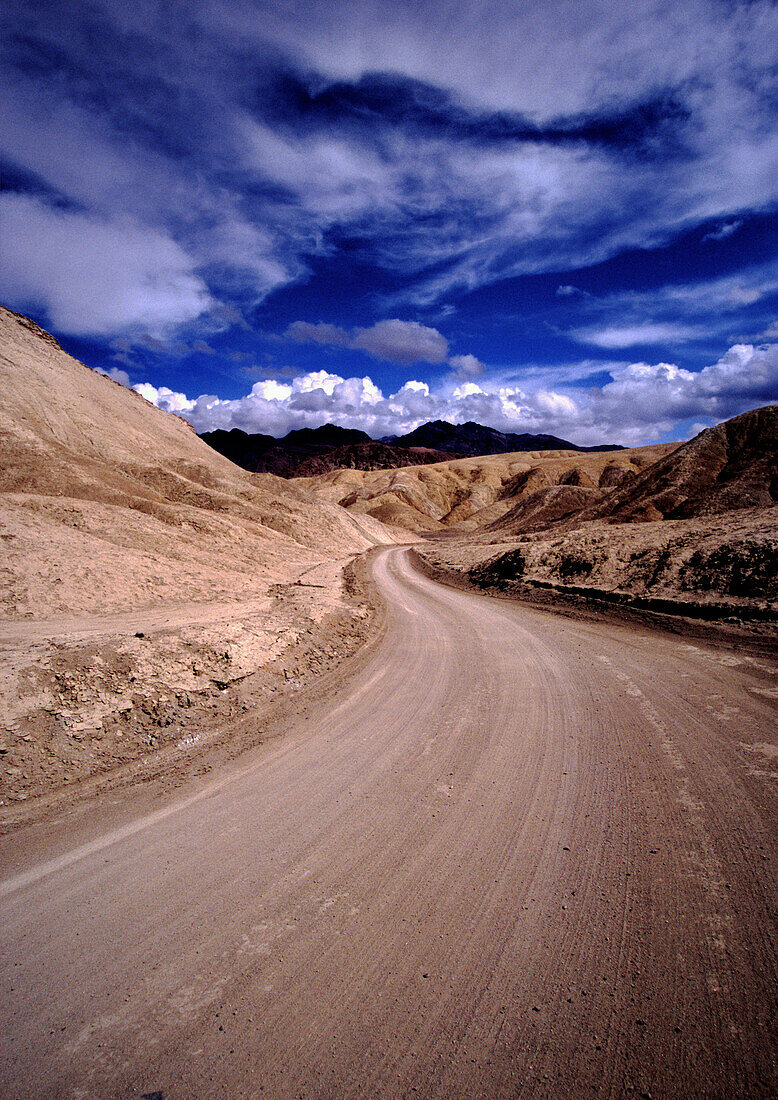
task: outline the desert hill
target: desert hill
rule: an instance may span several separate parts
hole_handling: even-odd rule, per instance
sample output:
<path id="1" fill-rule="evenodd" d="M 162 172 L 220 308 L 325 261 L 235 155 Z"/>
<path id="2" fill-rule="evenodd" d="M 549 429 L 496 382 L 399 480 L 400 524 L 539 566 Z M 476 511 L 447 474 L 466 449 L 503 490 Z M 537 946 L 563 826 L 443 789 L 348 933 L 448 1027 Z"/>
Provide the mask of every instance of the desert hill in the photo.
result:
<path id="1" fill-rule="evenodd" d="M 565 478 L 553 485 L 534 476 L 534 492 L 527 494 L 493 524 L 493 530 L 516 534 L 596 520 L 612 523 L 629 523 L 668 519 L 683 519 L 725 513 L 738 509 L 772 507 L 778 499 L 778 405 L 747 412 L 702 432 L 695 438 L 660 457 L 641 472 L 623 477 L 612 463 L 604 471 L 597 485 L 591 480 Z"/>
<path id="2" fill-rule="evenodd" d="M 593 512 L 593 517 L 606 517 L 616 522 L 661 518 L 676 519 L 723 513 L 743 508 L 772 507 L 778 500 L 778 404 L 744 413 L 730 420 L 706 430 L 651 467 L 628 485 L 619 488 Z"/>
<path id="3" fill-rule="evenodd" d="M 598 501 L 611 487 L 636 476 L 648 465 L 672 451 L 678 444 L 661 444 L 617 452 L 533 451 L 457 459 L 420 467 L 373 471 L 341 470 L 294 484 L 311 488 L 320 499 L 338 503 L 353 514 L 363 514 L 415 533 L 430 533 L 453 529 L 476 530 L 499 520 L 523 501 L 539 491 L 564 486 L 584 492 L 587 487 L 595 488 Z M 576 509 L 586 506 L 578 493 Z"/>
<path id="4" fill-rule="evenodd" d="M 25 322 L 4 309 L 0 314 L 0 489 L 7 523 L 9 515 L 51 528 L 49 539 L 57 542 L 68 510 L 80 520 L 71 524 L 86 537 L 93 529 L 112 546 L 113 569 L 118 567 L 119 546 L 126 557 L 120 585 L 111 577 L 104 598 L 116 610 L 166 596 L 180 600 L 253 586 L 258 578 L 280 579 L 293 561 L 312 565 L 313 560 L 355 552 L 388 537 L 380 526 L 318 502 L 285 481 L 267 475 L 251 476 L 209 448 L 183 419 L 159 411 L 135 393 L 84 366 L 32 331 Z M 46 584 L 43 557 L 53 557 L 39 538 L 40 569 L 20 583 L 15 595 L 6 587 L 3 604 L 12 615 L 74 607 L 75 591 L 63 602 Z M 104 547 L 83 562 L 76 606 L 96 611 L 96 594 L 101 588 Z M 193 571 L 182 548 L 187 545 L 213 574 L 212 581 Z M 148 580 L 158 570 L 154 561 L 169 552 L 170 579 Z M 5 540 L 9 554 L 15 540 Z"/>
<path id="5" fill-rule="evenodd" d="M 207 445 L 187 423 L 71 358 L 37 324 L 7 310 L 0 310 L 0 536 L 4 551 L 0 574 L 0 693 L 4 700 L 0 756 L 5 761 L 3 802 L 14 802 L 74 783 L 155 765 L 157 754 L 186 763 L 192 747 L 229 729 L 234 753 L 260 735 L 256 721 L 241 727 L 241 713 L 293 689 L 358 645 L 373 620 L 370 591 L 354 558 L 376 544 L 416 541 L 429 568 L 467 583 L 529 595 L 538 591 L 661 601 L 764 620 L 776 614 L 778 533 L 776 449 L 778 406 L 756 410 L 706 431 L 687 443 L 601 451 L 538 449 L 433 461 L 439 453 L 356 438 L 335 427 L 290 434 L 306 476 L 292 479 L 245 471 Z M 377 448 L 384 463 L 413 458 L 418 465 L 366 470 Z M 329 469 L 332 451 L 350 468 Z"/>
<path id="6" fill-rule="evenodd" d="M 0 309 L 0 533 L 3 549 L 0 601 L 0 691 L 4 704 L 6 779 L 19 794 L 109 768 L 158 742 L 173 735 L 181 705 L 219 701 L 225 684 L 238 683 L 295 649 L 300 660 L 302 637 L 326 647 L 327 632 L 341 632 L 340 649 L 359 628 L 365 613 L 351 602 L 344 567 L 352 555 L 396 537 L 371 517 L 352 515 L 273 475 L 247 473 L 208 447 L 185 421 L 157 409 L 137 394 L 77 362 L 32 321 Z M 22 753 L 22 734 L 34 739 Z"/>
<path id="7" fill-rule="evenodd" d="M 449 571 L 473 584 L 525 593 L 549 588 L 601 599 L 638 599 L 661 607 L 677 605 L 692 615 L 721 615 L 724 607 L 733 615 L 775 620 L 778 609 L 778 405 L 746 412 L 706 431 L 681 446 L 655 451 L 655 460 L 631 471 L 608 463 L 597 478 L 580 464 L 560 478 L 541 463 L 502 487 L 518 497 L 508 510 L 465 538 L 460 537 L 422 552 L 434 568 Z M 622 452 L 616 461 L 622 464 L 632 452 Z"/>

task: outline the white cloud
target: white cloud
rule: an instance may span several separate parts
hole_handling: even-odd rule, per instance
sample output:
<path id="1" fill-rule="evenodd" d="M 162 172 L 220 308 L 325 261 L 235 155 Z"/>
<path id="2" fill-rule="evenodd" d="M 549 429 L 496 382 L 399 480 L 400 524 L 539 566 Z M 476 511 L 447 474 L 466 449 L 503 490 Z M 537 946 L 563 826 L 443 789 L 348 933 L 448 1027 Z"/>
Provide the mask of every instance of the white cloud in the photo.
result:
<path id="1" fill-rule="evenodd" d="M 315 427 L 327 421 L 366 431 L 375 438 L 406 432 L 429 420 L 441 419 L 456 423 L 473 420 L 507 431 L 557 434 L 585 446 L 614 441 L 637 446 L 674 431 L 679 438 L 687 421 L 715 422 L 778 399 L 778 344 L 760 345 L 735 344 L 716 362 L 695 373 L 671 363 L 626 363 L 609 365 L 613 380 L 600 387 L 567 391 L 540 386 L 532 391 L 486 379 L 461 383 L 451 391 L 434 393 L 425 382 L 413 380 L 386 397 L 369 377 L 345 378 L 322 371 L 304 375 L 287 384 L 270 380 L 256 383 L 247 396 L 227 401 L 208 394 L 191 400 L 184 394 L 142 383 L 134 388 L 159 407 L 184 415 L 198 431 L 235 427 L 280 436 L 292 428 Z"/>
<path id="2" fill-rule="evenodd" d="M 577 341 L 609 349 L 625 348 L 637 345 L 646 345 L 684 342 L 699 336 L 699 331 L 688 325 L 665 323 L 644 323 L 632 325 L 583 328 L 573 330 L 568 334 Z"/>
<path id="3" fill-rule="evenodd" d="M 291 396 L 293 391 L 291 386 L 279 382 L 275 380 L 266 380 L 256 383 L 252 388 L 252 393 L 263 400 L 272 401 L 285 401 Z"/>
<path id="4" fill-rule="evenodd" d="M 692 372 L 668 363 L 655 364 L 637 363 L 611 369 L 613 381 L 605 385 L 595 397 L 592 408 L 595 415 L 611 421 L 629 415 L 636 430 L 642 425 L 673 422 L 681 419 L 710 417 L 720 421 L 746 409 L 778 401 L 778 344 L 756 346 L 740 344 L 732 346 L 721 359 L 698 372 Z"/>
<path id="5" fill-rule="evenodd" d="M 140 327 L 153 334 L 165 334 L 174 327 L 199 317 L 212 303 L 204 281 L 195 273 L 192 259 L 169 236 L 124 220 L 108 222 L 79 213 L 52 208 L 36 198 L 17 194 L 0 195 L 0 206 L 4 227 L 4 254 L 0 277 L 0 294 L 5 300 L 45 310 L 55 330 L 78 335 L 116 333 Z"/>
<path id="6" fill-rule="evenodd" d="M 748 306 L 753 304 L 760 300 L 763 295 L 761 288 L 736 286 L 732 290 L 730 294 L 729 300 L 732 307 Z"/>
<path id="7" fill-rule="evenodd" d="M 455 371 L 458 377 L 479 376 L 485 371 L 485 364 L 480 361 L 477 357 L 471 354 L 456 355 L 449 358 L 448 363 Z"/>
<path id="8" fill-rule="evenodd" d="M 255 301 L 307 274 L 308 257 L 330 253 L 344 237 L 358 242 L 366 261 L 404 276 L 403 303 L 439 301 L 451 289 L 467 289 L 525 273 L 568 270 L 607 259 L 629 246 L 652 247 L 703 221 L 715 220 L 714 240 L 734 232 L 745 210 L 768 210 L 778 197 L 774 96 L 778 9 L 770 0 L 725 4 L 717 0 L 636 0 L 625 7 L 608 0 L 482 0 L 388 5 L 377 0 L 312 0 L 302 20 L 295 5 L 247 0 L 194 0 L 172 21 L 162 18 L 159 4 L 143 5 L 131 33 L 120 5 L 81 6 L 79 18 L 46 21 L 18 4 L 9 17 L 32 52 L 66 59 L 61 72 L 36 72 L 34 80 L 9 64 L 3 135 L 10 161 L 85 214 L 55 214 L 110 229 L 114 256 L 122 249 L 123 218 L 157 244 L 130 262 L 143 268 L 139 282 L 127 276 L 124 299 L 109 282 L 113 305 L 81 317 L 74 302 L 58 302 L 61 315 L 90 333 L 125 319 L 171 323 L 190 312 L 173 302 L 152 309 L 145 280 L 167 281 L 177 271 L 176 301 L 187 297 L 179 280 L 203 272 L 235 302 Z M 444 119 L 436 134 L 415 129 L 368 107 L 318 120 L 273 119 L 275 100 L 263 82 L 274 65 L 296 75 L 313 98 L 332 80 L 370 76 L 424 81 L 439 91 Z M 541 125 L 592 116 L 616 118 L 665 99 L 668 117 L 647 134 L 639 155 L 585 137 L 573 144 L 518 138 L 498 146 L 451 135 L 445 123 L 502 110 Z M 32 260 L 24 278 L 5 282 L 23 300 L 67 297 Z M 52 211 L 27 221 L 35 237 L 51 235 Z M 101 271 L 92 234 L 86 234 L 84 263 Z M 100 105 L 107 70 L 111 72 L 110 107 Z M 77 263 L 79 235 L 73 233 L 68 263 Z M 429 92 L 406 84 L 403 93 L 423 100 Z"/>
<path id="9" fill-rule="evenodd" d="M 689 283 L 669 283 L 647 291 L 617 291 L 590 300 L 587 307 L 591 313 L 600 310 L 609 315 L 628 315 L 631 324 L 652 323 L 658 315 L 673 313 L 673 321 L 677 322 L 677 317 L 710 319 L 710 315 L 737 309 L 740 305 L 753 303 L 778 292 L 778 264 L 773 261 L 764 264 L 747 267 L 735 274 Z"/>
<path id="10" fill-rule="evenodd" d="M 245 167 L 292 192 L 308 211 L 325 222 L 357 217 L 373 207 L 387 205 L 395 170 L 373 151 L 343 137 L 322 134 L 296 135 L 280 133 L 246 115 L 237 114 L 234 121 L 235 141 Z"/>
<path id="11" fill-rule="evenodd" d="M 132 388 L 148 401 L 165 411 L 177 413 L 191 412 L 195 408 L 196 402 L 189 399 L 185 394 L 173 391 L 167 387 L 155 387 L 149 383 L 139 383 Z"/>
<path id="12" fill-rule="evenodd" d="M 312 343 L 326 346 L 350 348 L 363 351 L 378 360 L 403 365 L 410 365 L 417 362 L 440 363 L 445 361 L 448 351 L 448 341 L 437 329 L 416 322 L 392 319 L 378 322 L 371 327 L 354 329 L 351 333 L 335 325 L 324 323 L 294 322 L 287 329 L 284 335 L 300 343 Z"/>
<path id="13" fill-rule="evenodd" d="M 718 241 L 723 240 L 734 234 L 743 224 L 742 219 L 737 219 L 731 222 L 722 224 L 719 228 L 706 234 L 702 239 L 704 241 L 711 240 Z"/>
<path id="14" fill-rule="evenodd" d="M 667 353 L 676 345 L 694 340 L 717 340 L 731 342 L 744 336 L 752 342 L 771 337 L 768 327 L 778 287 L 778 265 L 774 261 L 745 268 L 736 274 L 690 283 L 670 283 L 644 291 L 620 291 L 596 297 L 589 295 L 577 304 L 577 314 L 584 323 L 566 333 L 577 342 L 614 350 L 645 344 L 664 346 Z M 744 318 L 737 318 L 737 311 L 760 303 Z"/>
<path id="15" fill-rule="evenodd" d="M 519 110 L 539 119 L 579 112 L 617 98 L 639 98 L 656 89 L 684 83 L 702 71 L 725 76 L 730 65 L 741 57 L 745 40 L 752 48 L 747 62 L 757 67 L 771 58 L 770 35 L 775 33 L 775 17 L 767 5 L 755 3 L 753 11 L 718 6 L 713 0 L 636 0 L 627 11 L 605 0 L 526 0 L 522 4 L 493 0 L 462 4 L 452 0 L 391 6 L 376 0 L 320 0 L 307 6 L 305 21 L 284 4 L 265 8 L 263 21 L 258 21 L 252 4 L 233 5 L 223 14 L 232 33 L 254 42 L 266 36 L 307 64 L 335 78 L 354 80 L 371 71 L 399 73 L 454 90 L 463 100 L 496 109 Z"/>
<path id="16" fill-rule="evenodd" d="M 301 321 L 297 321 L 290 324 L 284 335 L 288 338 L 300 343 L 309 343 L 337 347 L 348 347 L 350 343 L 350 337 L 346 330 L 338 326 L 322 322 L 312 323 Z"/>
<path id="17" fill-rule="evenodd" d="M 359 329 L 354 333 L 353 346 L 366 352 L 377 359 L 404 365 L 409 365 L 416 362 L 440 363 L 445 361 L 448 351 L 447 339 L 437 330 L 414 321 L 410 322 L 394 319 L 379 322 L 368 328 Z"/>
<path id="18" fill-rule="evenodd" d="M 456 387 L 451 395 L 455 401 L 470 397 L 477 395 L 481 395 L 486 396 L 485 391 L 475 383 L 469 382 Z"/>
<path id="19" fill-rule="evenodd" d="M 302 376 L 297 379 L 293 387 L 296 392 L 305 393 L 321 390 L 328 396 L 332 396 L 334 390 L 336 385 L 343 381 L 341 377 L 323 370 L 319 370 Z"/>
<path id="20" fill-rule="evenodd" d="M 268 38 L 305 70 L 335 80 L 354 80 L 378 73 L 416 79 L 447 91 L 465 108 L 517 112 L 541 125 L 564 116 L 617 115 L 665 98 L 673 121 L 646 137 L 645 156 L 627 160 L 593 143 L 574 149 L 528 142 L 497 151 L 415 137 L 413 141 L 345 152 L 337 157 L 321 152 L 321 136 L 306 137 L 289 152 L 273 150 L 298 189 L 307 169 L 319 197 L 323 163 L 326 200 L 338 199 L 328 218 L 368 209 L 393 238 L 375 246 L 386 265 L 413 275 L 444 258 L 450 266 L 418 286 L 409 281 L 407 301 L 432 302 L 451 289 L 477 286 L 501 276 L 591 264 L 632 246 L 651 247 L 704 220 L 721 219 L 720 233 L 732 232 L 742 210 L 766 209 L 778 196 L 774 166 L 778 152 L 771 99 L 778 40 L 778 8 L 768 0 L 723 5 L 717 0 L 636 0 L 627 11 L 608 0 L 527 0 L 521 4 L 488 0 L 387 5 L 377 0 L 320 0 L 307 7 L 304 24 L 284 6 L 275 6 L 258 22 L 249 6 L 233 5 L 226 20 L 232 34 L 250 48 Z M 431 232 L 391 233 L 398 210 L 455 211 L 463 204 L 484 215 L 483 227 L 470 220 L 431 219 Z M 661 156 L 661 142 L 675 138 L 685 150 L 682 157 Z"/>

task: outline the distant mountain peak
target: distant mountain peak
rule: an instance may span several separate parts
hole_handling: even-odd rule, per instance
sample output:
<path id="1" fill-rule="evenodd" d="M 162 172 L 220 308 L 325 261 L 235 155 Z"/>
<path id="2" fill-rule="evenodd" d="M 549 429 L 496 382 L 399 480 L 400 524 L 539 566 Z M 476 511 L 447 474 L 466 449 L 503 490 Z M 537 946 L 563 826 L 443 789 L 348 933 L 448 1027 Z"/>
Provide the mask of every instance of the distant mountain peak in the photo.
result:
<path id="1" fill-rule="evenodd" d="M 580 451 L 617 450 L 623 448 L 612 444 L 594 447 L 582 447 L 562 438 L 550 434 L 514 433 L 504 433 L 494 428 L 471 421 L 457 425 L 441 420 L 435 420 L 422 425 L 406 435 L 387 437 L 381 441 L 395 447 L 424 446 L 444 450 L 466 456 L 471 456 L 540 450 L 569 450 Z"/>
<path id="2" fill-rule="evenodd" d="M 496 429 L 470 421 L 458 426 L 442 420 L 433 420 L 404 435 L 373 440 L 363 431 L 328 423 L 315 428 L 294 429 L 281 439 L 261 434 L 248 434 L 237 428 L 203 433 L 204 441 L 236 464 L 253 472 L 270 472 L 284 477 L 305 476 L 337 468 L 377 469 L 420 464 L 460 457 L 471 457 L 526 451 L 570 450 L 579 451 L 620 450 L 619 446 L 581 447 L 553 435 L 503 433 Z"/>

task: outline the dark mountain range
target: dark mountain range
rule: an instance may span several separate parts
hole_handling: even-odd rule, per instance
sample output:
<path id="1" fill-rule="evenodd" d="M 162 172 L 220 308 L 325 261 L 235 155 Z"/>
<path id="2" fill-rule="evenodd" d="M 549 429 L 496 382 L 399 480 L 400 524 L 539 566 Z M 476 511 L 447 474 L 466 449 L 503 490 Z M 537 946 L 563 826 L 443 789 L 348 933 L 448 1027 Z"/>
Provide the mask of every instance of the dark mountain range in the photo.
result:
<path id="1" fill-rule="evenodd" d="M 450 460 L 461 456 L 454 454 L 422 447 L 393 447 L 380 442 L 370 442 L 336 448 L 323 454 L 305 460 L 297 468 L 295 476 L 304 477 L 320 475 L 338 469 L 354 469 L 366 471 L 424 465 Z"/>
<path id="2" fill-rule="evenodd" d="M 619 446 L 581 447 L 552 435 L 502 433 L 492 428 L 471 422 L 461 425 L 453 425 L 443 421 L 433 421 L 404 436 L 387 437 L 376 443 L 364 432 L 328 424 L 315 429 L 292 430 L 282 439 L 260 434 L 248 434 L 237 428 L 203 433 L 202 439 L 214 449 L 237 465 L 252 472 L 268 472 L 284 477 L 311 476 L 342 468 L 369 470 L 426 464 L 462 457 L 508 453 L 518 451 L 572 450 L 576 451 L 621 450 Z"/>
<path id="3" fill-rule="evenodd" d="M 202 434 L 201 438 L 215 450 L 239 466 L 252 472 L 269 472 L 287 478 L 297 476 L 298 466 L 307 460 L 335 450 L 350 446 L 369 444 L 373 442 L 366 433 L 327 424 L 315 429 L 301 429 L 291 431 L 281 439 L 261 434 L 250 434 L 236 428 L 226 431 L 220 429 Z"/>
<path id="4" fill-rule="evenodd" d="M 617 445 L 606 445 L 591 447 L 581 447 L 567 440 L 549 434 L 504 433 L 492 428 L 472 422 L 456 425 L 438 420 L 423 425 L 406 435 L 397 437 L 386 437 L 381 441 L 395 447 L 421 446 L 448 451 L 461 456 L 474 456 L 529 451 L 554 450 L 568 450 L 587 452 L 624 449 Z"/>

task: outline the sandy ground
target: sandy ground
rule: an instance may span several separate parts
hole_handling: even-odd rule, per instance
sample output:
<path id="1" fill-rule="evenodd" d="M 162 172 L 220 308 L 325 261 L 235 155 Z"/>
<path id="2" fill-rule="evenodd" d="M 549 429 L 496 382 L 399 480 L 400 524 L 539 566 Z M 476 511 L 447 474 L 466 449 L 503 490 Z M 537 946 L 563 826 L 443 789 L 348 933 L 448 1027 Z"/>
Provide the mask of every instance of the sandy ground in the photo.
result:
<path id="1" fill-rule="evenodd" d="M 161 605 L 135 612 L 101 615 L 78 615 L 0 622 L 0 694 L 3 698 L 3 733 L 0 742 L 0 833 L 45 816 L 58 807 L 72 807 L 98 793 L 152 776 L 161 776 L 168 785 L 212 767 L 214 748 L 228 758 L 263 740 L 256 719 L 291 694 L 300 691 L 364 643 L 380 625 L 380 611 L 360 581 L 361 563 L 350 558 L 307 568 L 298 578 L 250 600 Z M 256 721 L 237 735 L 235 724 L 250 710 Z"/>
<path id="2" fill-rule="evenodd" d="M 381 635 L 277 716 L 275 738 L 217 773 L 148 804 L 137 790 L 46 826 L 19 830 L 1 847 L 7 878 L 2 884 L 4 1096 L 15 1097 L 332 1097 L 769 1097 L 778 1091 L 774 1021 L 776 1017 L 776 660 L 762 648 L 715 646 L 630 625 L 580 621 L 433 583 L 412 570 L 405 550 L 375 555 L 373 571 L 387 606 Z"/>

